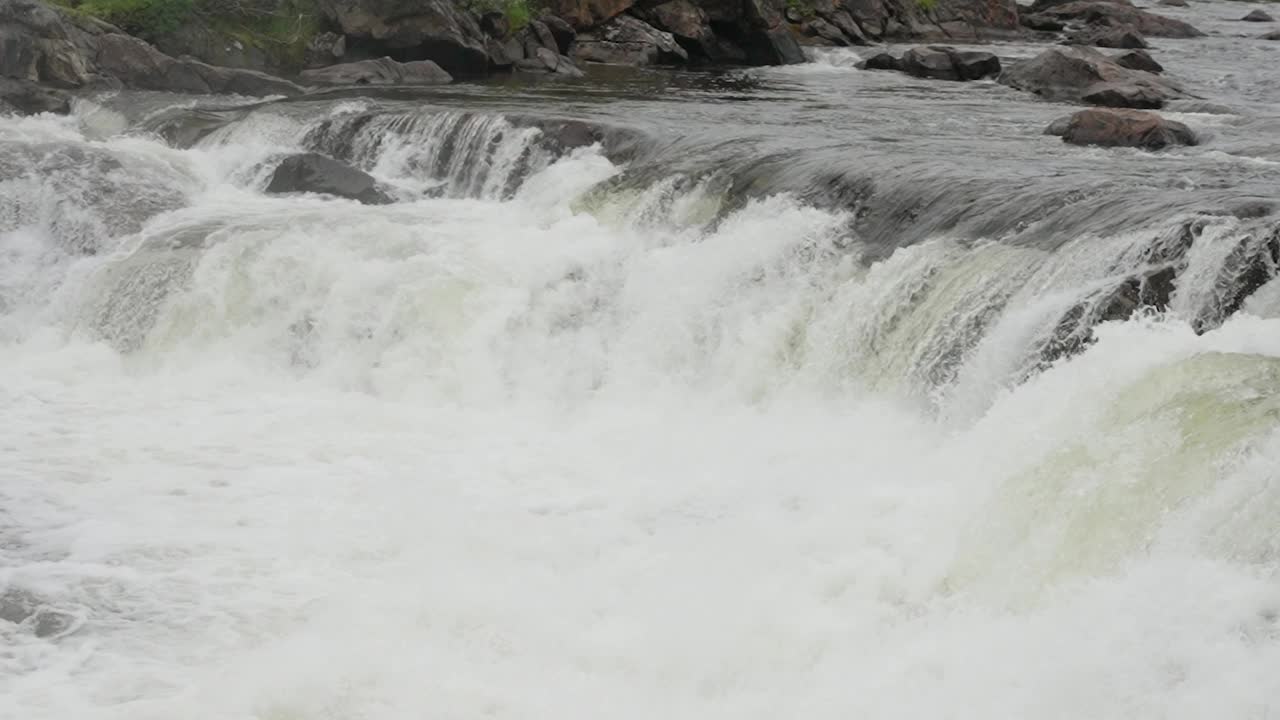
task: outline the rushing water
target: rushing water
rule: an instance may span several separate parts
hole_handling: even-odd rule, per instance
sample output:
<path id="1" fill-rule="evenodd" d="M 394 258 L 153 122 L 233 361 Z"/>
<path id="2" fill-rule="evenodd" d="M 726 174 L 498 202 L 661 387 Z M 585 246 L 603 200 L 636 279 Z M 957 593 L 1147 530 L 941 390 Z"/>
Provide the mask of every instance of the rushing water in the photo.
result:
<path id="1" fill-rule="evenodd" d="M 853 70 L 850 51 L 827 51 L 805 66 L 714 74 L 600 71 L 584 81 L 460 86 L 430 92 L 332 96 L 261 104 L 131 94 L 82 102 L 73 117 L 0 120 L 0 717 L 30 720 L 378 720 L 436 718 L 1275 718 L 1280 712 L 1280 299 L 1276 219 L 1239 208 L 1277 199 L 1280 182 L 1280 43 L 1248 44 L 1231 21 L 1249 7 L 1226 2 L 1174 12 L 1216 32 L 1204 40 L 1159 42 L 1156 55 L 1204 101 L 1174 112 L 1210 142 L 1161 154 L 1069 148 L 1039 130 L 1066 110 L 988 83 L 952 85 Z M 374 174 L 400 202 L 385 206 L 261 192 L 278 158 L 305 148 L 333 154 Z M 599 143 L 562 143 L 554 131 L 560 118 L 587 120 Z M 1163 299 L 1133 315 L 1115 309 L 1151 290 Z"/>

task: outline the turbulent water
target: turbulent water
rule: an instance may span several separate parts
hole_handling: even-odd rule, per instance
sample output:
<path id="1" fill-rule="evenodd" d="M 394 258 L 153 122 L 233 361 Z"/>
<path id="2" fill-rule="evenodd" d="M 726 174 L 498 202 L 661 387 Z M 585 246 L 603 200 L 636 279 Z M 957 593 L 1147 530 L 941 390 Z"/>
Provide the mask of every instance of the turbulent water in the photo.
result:
<path id="1" fill-rule="evenodd" d="M 581 82 L 459 86 L 424 94 L 343 95 L 268 103 L 131 95 L 82 101 L 71 118 L 0 119 L 0 717 L 30 720 L 389 720 L 401 718 L 1275 718 L 1280 712 L 1280 297 L 1276 219 L 1246 210 L 1280 190 L 1280 88 L 1270 71 L 1280 51 L 1229 37 L 1247 6 L 1224 3 L 1181 13 L 1218 36 L 1160 43 L 1156 54 L 1205 101 L 1174 111 L 1210 142 L 1160 154 L 1068 148 L 1039 130 L 1066 110 L 991 84 L 951 85 L 854 70 L 850 51 L 825 51 L 804 67 L 724 73 L 600 72 Z M 399 201 L 387 206 L 263 191 L 276 161 L 296 150 L 321 150 L 373 173 Z M 586 120 L 590 142 L 565 142 L 562 119 Z"/>

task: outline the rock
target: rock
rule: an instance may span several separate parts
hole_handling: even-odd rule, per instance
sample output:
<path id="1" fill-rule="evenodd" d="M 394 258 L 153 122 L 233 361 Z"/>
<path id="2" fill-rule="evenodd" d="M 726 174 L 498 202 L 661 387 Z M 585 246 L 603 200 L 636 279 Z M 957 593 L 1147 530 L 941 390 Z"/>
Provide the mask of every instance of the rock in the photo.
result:
<path id="1" fill-rule="evenodd" d="M 1062 137 L 1066 132 L 1071 120 L 1071 116 L 1064 116 L 1053 121 L 1045 129 L 1043 134 L 1053 136 Z"/>
<path id="2" fill-rule="evenodd" d="M 314 0 L 325 18 L 338 26 L 347 37 L 349 53 L 367 56 L 390 56 L 399 60 L 431 60 L 455 77 L 484 75 L 489 68 L 489 58 L 483 33 L 476 19 L 459 4 L 449 0 Z"/>
<path id="3" fill-rule="evenodd" d="M 570 24 L 561 18 L 550 14 L 547 14 L 540 18 L 555 39 L 557 52 L 562 55 L 568 55 L 576 38 L 576 32 Z"/>
<path id="4" fill-rule="evenodd" d="M 1178 7 L 1183 7 L 1181 8 L 1189 7 L 1187 0 L 1159 0 L 1158 4 L 1163 6 Z"/>
<path id="5" fill-rule="evenodd" d="M 516 42 L 514 51 L 509 48 L 509 44 L 493 38 L 486 38 L 486 49 L 488 53 L 490 68 L 497 70 L 510 70 L 518 60 L 524 59 L 523 50 Z"/>
<path id="6" fill-rule="evenodd" d="M 1146 40 L 1139 34 L 1129 29 L 1115 28 L 1077 34 L 1070 38 L 1069 43 L 1116 49 L 1145 49 L 1150 47 Z"/>
<path id="7" fill-rule="evenodd" d="M 202 22 L 190 22 L 181 24 L 173 30 L 148 38 L 161 52 L 176 58 L 186 56 L 216 66 L 256 70 L 297 71 L 296 59 L 285 57 L 289 54 L 276 45 L 267 43 L 253 44 L 244 42 L 231 33 L 216 26 Z M 328 63 L 336 61 L 329 58 Z"/>
<path id="8" fill-rule="evenodd" d="M 66 114 L 70 112 L 70 95 L 64 91 L 44 86 L 28 80 L 14 80 L 0 77 L 0 109 L 8 108 L 17 113 L 22 115 L 45 113 Z"/>
<path id="9" fill-rule="evenodd" d="M 998 58 L 990 53 L 971 51 L 962 52 L 950 47 L 942 46 L 931 46 L 926 48 L 912 48 L 905 53 L 899 64 L 902 71 L 913 76 L 940 80 L 963 81 L 980 79 L 984 77 L 997 75 L 1001 72 Z"/>
<path id="10" fill-rule="evenodd" d="M 1166 119 L 1155 113 L 1136 110 L 1095 108 L 1080 111 L 1071 116 L 1062 136 L 1065 142 L 1078 145 L 1092 145 L 1108 147 L 1132 147 L 1150 150 L 1156 150 L 1175 145 L 1196 145 L 1197 141 L 1195 134 L 1184 124 Z"/>
<path id="11" fill-rule="evenodd" d="M 548 73 L 573 77 L 582 77 L 584 73 L 573 62 L 570 58 L 559 55 L 553 50 L 545 47 L 538 47 L 532 56 L 516 63 L 516 69 L 526 72 L 543 73 Z"/>
<path id="12" fill-rule="evenodd" d="M 277 167 L 266 189 L 267 193 L 287 193 L 302 192 L 332 195 L 358 201 L 365 204 L 386 204 L 392 202 L 391 198 L 378 188 L 376 181 L 368 174 L 325 156 L 313 153 L 289 156 Z"/>
<path id="13" fill-rule="evenodd" d="M 316 34 L 307 45 L 304 62 L 307 68 L 317 68 L 331 65 L 341 60 L 346 53 L 346 41 L 344 36 L 330 32 Z"/>
<path id="14" fill-rule="evenodd" d="M 782 0 L 744 0 L 743 19 L 745 30 L 742 35 L 741 42 L 750 62 L 759 65 L 779 65 L 804 63 L 808 60 L 785 22 Z"/>
<path id="15" fill-rule="evenodd" d="M 299 79 L 313 85 L 423 85 L 446 84 L 452 82 L 452 77 L 435 63 L 431 61 L 418 61 L 403 63 L 385 57 L 379 59 L 340 64 L 302 72 Z"/>
<path id="16" fill-rule="evenodd" d="M 1049 16 L 1037 13 L 1028 13 L 1020 17 L 1020 21 L 1023 27 L 1042 32 L 1059 32 L 1065 29 L 1066 25 L 1063 21 Z"/>
<path id="17" fill-rule="evenodd" d="M 214 66 L 188 58 L 174 59 L 144 41 L 124 34 L 112 26 L 80 16 L 63 16 L 37 0 L 6 0 L 0 7 L 0 76 L 43 83 L 57 87 L 72 88 L 94 85 L 174 92 L 237 94 L 246 95 L 294 95 L 303 92 L 300 87 L 283 79 L 255 71 Z"/>
<path id="18" fill-rule="evenodd" d="M 699 57 L 712 60 L 724 59 L 716 35 L 712 29 L 706 12 L 690 0 L 670 0 L 650 8 L 648 17 L 655 26 L 670 33 L 691 57 Z"/>
<path id="19" fill-rule="evenodd" d="M 549 13 L 563 19 L 575 29 L 581 31 L 601 25 L 620 15 L 634 5 L 634 0 L 546 0 L 543 5 Z"/>
<path id="20" fill-rule="evenodd" d="M 479 21 L 479 25 L 483 33 L 495 38 L 506 38 L 511 32 L 509 20 L 504 12 L 494 11 L 490 11 L 482 14 Z"/>
<path id="21" fill-rule="evenodd" d="M 901 70 L 901 65 L 899 59 L 887 52 L 879 52 L 858 64 L 858 68 L 866 70 Z"/>
<path id="22" fill-rule="evenodd" d="M 688 59 L 688 53 L 678 44 L 670 33 L 660 31 L 635 17 L 624 15 L 616 18 L 603 27 L 579 35 L 574 51 L 574 59 L 590 62 L 633 65 L 684 64 Z"/>
<path id="23" fill-rule="evenodd" d="M 1259 9 L 1255 9 L 1242 18 L 1241 19 L 1242 21 L 1251 22 L 1274 22 L 1274 18 L 1263 10 Z"/>
<path id="24" fill-rule="evenodd" d="M 1092 48 L 1077 46 L 1051 47 L 1035 57 L 1015 64 L 1003 71 L 998 80 L 1003 84 L 1036 94 L 1046 99 L 1057 101 L 1078 102 L 1115 107 L 1160 108 L 1169 100 L 1183 96 L 1179 87 L 1151 73 L 1126 68 Z"/>
<path id="25" fill-rule="evenodd" d="M 1079 0 L 1054 6 L 1038 11 L 1047 16 L 1065 22 L 1072 22 L 1085 25 L 1095 29 L 1114 28 L 1131 30 L 1147 36 L 1158 37 L 1183 38 L 1202 37 L 1204 33 L 1185 22 L 1141 10 L 1126 4 L 1101 0 Z"/>
<path id="26" fill-rule="evenodd" d="M 1113 59 L 1119 66 L 1131 69 L 1144 71 L 1157 74 L 1163 72 L 1164 68 L 1144 50 L 1132 50 L 1116 56 Z"/>
<path id="27" fill-rule="evenodd" d="M 1261 35 L 1259 39 L 1275 41 L 1276 40 L 1280 40 L 1280 31 L 1274 31 Z"/>

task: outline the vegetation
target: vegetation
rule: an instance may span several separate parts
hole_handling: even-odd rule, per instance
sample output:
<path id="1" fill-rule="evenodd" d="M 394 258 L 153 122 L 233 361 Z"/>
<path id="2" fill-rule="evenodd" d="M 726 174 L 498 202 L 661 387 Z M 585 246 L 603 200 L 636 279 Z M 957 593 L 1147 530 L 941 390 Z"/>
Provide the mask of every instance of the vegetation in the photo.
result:
<path id="1" fill-rule="evenodd" d="M 526 27 L 533 18 L 535 8 L 533 4 L 536 0 L 462 0 L 461 4 L 466 9 L 478 15 L 494 12 L 504 14 L 511 32 L 517 32 Z"/>
<path id="2" fill-rule="evenodd" d="M 932 11 L 937 6 L 937 0 L 916 0 L 917 7 L 926 12 Z"/>
<path id="3" fill-rule="evenodd" d="M 106 21 L 133 35 L 152 41 L 190 24 L 236 40 L 245 46 L 259 49 L 280 66 L 301 66 L 308 43 L 320 30 L 320 17 L 313 0 L 53 0 L 77 12 Z"/>
<path id="4" fill-rule="evenodd" d="M 809 0 L 786 0 L 786 6 L 789 15 L 805 19 L 810 19 L 816 15 L 816 11 Z"/>

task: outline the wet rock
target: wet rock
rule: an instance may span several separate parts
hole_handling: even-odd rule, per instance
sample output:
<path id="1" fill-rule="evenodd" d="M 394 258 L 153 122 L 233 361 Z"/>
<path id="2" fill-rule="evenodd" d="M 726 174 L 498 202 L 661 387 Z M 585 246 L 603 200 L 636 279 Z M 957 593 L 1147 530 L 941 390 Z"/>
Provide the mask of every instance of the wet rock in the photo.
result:
<path id="1" fill-rule="evenodd" d="M 526 72 L 554 74 L 570 77 L 581 77 L 585 74 L 576 66 L 570 58 L 559 55 L 553 50 L 543 47 L 538 47 L 532 56 L 517 62 L 515 66 L 517 70 Z"/>
<path id="2" fill-rule="evenodd" d="M 1276 41 L 1274 40 L 1280 40 L 1280 31 L 1274 31 L 1261 35 L 1259 39 Z"/>
<path id="3" fill-rule="evenodd" d="M 1255 9 L 1242 18 L 1241 19 L 1242 21 L 1251 22 L 1274 22 L 1274 19 L 1271 15 L 1260 9 Z"/>
<path id="4" fill-rule="evenodd" d="M 24 115 L 44 113 L 69 114 L 71 97 L 67 92 L 25 80 L 14 80 L 0 77 L 0 113 L 7 109 L 15 113 Z"/>
<path id="5" fill-rule="evenodd" d="M 1150 47 L 1146 40 L 1134 30 L 1118 28 L 1082 33 L 1074 35 L 1069 39 L 1070 44 L 1090 45 L 1098 47 L 1116 49 L 1145 49 Z"/>
<path id="6" fill-rule="evenodd" d="M 858 64 L 858 68 L 866 70 L 901 70 L 900 60 L 887 52 L 879 52 Z"/>
<path id="7" fill-rule="evenodd" d="M 378 186 L 375 180 L 368 174 L 325 156 L 314 153 L 307 153 L 288 157 L 277 167 L 266 189 L 267 193 L 287 193 L 302 192 L 332 195 L 358 201 L 365 204 L 386 204 L 393 201 Z"/>
<path id="8" fill-rule="evenodd" d="M 507 71 L 511 69 L 515 63 L 524 58 L 523 49 L 517 42 L 506 43 L 493 38 L 486 38 L 486 45 L 491 69 Z"/>
<path id="9" fill-rule="evenodd" d="M 1043 133 L 1045 135 L 1062 137 L 1066 132 L 1071 122 L 1071 116 L 1064 116 L 1053 121 L 1045 129 Z"/>
<path id="10" fill-rule="evenodd" d="M 1158 4 L 1164 6 L 1185 8 L 1190 6 L 1187 0 L 1159 0 Z"/>
<path id="11" fill-rule="evenodd" d="M 386 55 L 401 60 L 431 60 L 455 77 L 484 75 L 489 68 L 489 58 L 484 35 L 476 18 L 461 5 L 450 0 L 316 0 L 317 7 L 326 19 L 337 26 L 347 36 L 348 52 L 379 56 Z"/>
<path id="12" fill-rule="evenodd" d="M 568 55 L 576 38 L 577 33 L 571 25 L 560 17 L 548 14 L 540 18 L 552 35 L 556 44 L 555 50 L 562 55 Z"/>
<path id="13" fill-rule="evenodd" d="M 716 35 L 710 25 L 710 21 L 705 11 L 690 0 L 671 0 L 655 6 L 648 12 L 648 17 L 655 26 L 670 33 L 681 46 L 693 57 L 700 57 L 708 59 L 720 59 L 721 55 Z"/>
<path id="14" fill-rule="evenodd" d="M 1051 47 L 1035 57 L 1015 64 L 1000 74 L 999 83 L 1034 93 L 1049 100 L 1075 102 L 1112 107 L 1133 107 L 1151 109 L 1162 107 L 1168 101 L 1183 95 L 1179 87 L 1152 73 L 1123 67 L 1096 50 L 1080 46 Z"/>
<path id="15" fill-rule="evenodd" d="M 1252 199 L 1239 202 L 1232 205 L 1226 210 L 1229 214 L 1240 219 L 1251 219 L 1265 217 L 1272 215 L 1275 211 L 1276 207 L 1276 203 L 1270 200 L 1262 199 Z"/>
<path id="16" fill-rule="evenodd" d="M 944 48 L 912 48 L 903 55 L 900 64 L 902 71 L 916 77 L 956 81 L 961 79 L 955 67 L 950 54 Z"/>
<path id="17" fill-rule="evenodd" d="M 1076 0 L 1037 11 L 1047 16 L 1061 21 L 1088 26 L 1094 29 L 1110 28 L 1132 30 L 1146 36 L 1157 37 L 1184 38 L 1201 37 L 1204 33 L 1185 22 L 1141 10 L 1127 4 L 1097 0 Z"/>
<path id="18" fill-rule="evenodd" d="M 954 48 L 943 46 L 930 46 L 925 48 L 912 48 L 905 53 L 899 63 L 899 69 L 908 74 L 918 77 L 955 81 L 975 80 L 1000 74 L 1000 63 L 998 58 L 990 53 L 974 51 L 959 51 Z"/>
<path id="19" fill-rule="evenodd" d="M 633 6 L 635 0 L 545 0 L 543 5 L 551 14 L 563 19 L 575 29 L 581 31 L 601 25 L 620 15 Z"/>
<path id="20" fill-rule="evenodd" d="M 1066 25 L 1062 20 L 1038 13 L 1028 13 L 1020 17 L 1020 21 L 1023 27 L 1042 32 L 1059 32 L 1065 29 Z"/>
<path id="21" fill-rule="evenodd" d="M 660 31 L 635 17 L 621 15 L 603 27 L 579 35 L 574 51 L 574 58 L 582 61 L 612 64 L 639 65 L 684 64 L 688 59 L 688 53 L 678 44 L 670 33 Z"/>
<path id="22" fill-rule="evenodd" d="M 344 57 L 346 50 L 346 41 L 344 36 L 331 32 L 324 32 L 313 37 L 307 46 L 304 61 L 307 68 L 318 68 L 328 66 L 337 63 Z"/>
<path id="23" fill-rule="evenodd" d="M 751 63 L 761 65 L 775 65 L 798 64 L 808 61 L 803 51 L 788 27 L 784 16 L 782 0 L 744 0 L 743 20 L 747 29 L 742 38 L 741 43 Z"/>
<path id="24" fill-rule="evenodd" d="M 1157 150 L 1176 145 L 1195 145 L 1197 141 L 1195 134 L 1184 124 L 1166 119 L 1154 113 L 1135 110 L 1094 108 L 1078 112 L 1072 115 L 1062 136 L 1065 142 L 1077 145 L 1091 145 L 1107 147 L 1131 147 L 1149 150 Z"/>
<path id="25" fill-rule="evenodd" d="M 452 77 L 432 61 L 419 61 L 403 63 L 385 57 L 379 59 L 340 64 L 302 72 L 299 79 L 311 85 L 423 85 L 446 84 L 452 82 Z"/>
<path id="26" fill-rule="evenodd" d="M 1163 66 L 1155 60 L 1145 50 L 1131 50 L 1114 57 L 1113 60 L 1122 67 L 1158 74 L 1163 72 Z"/>

